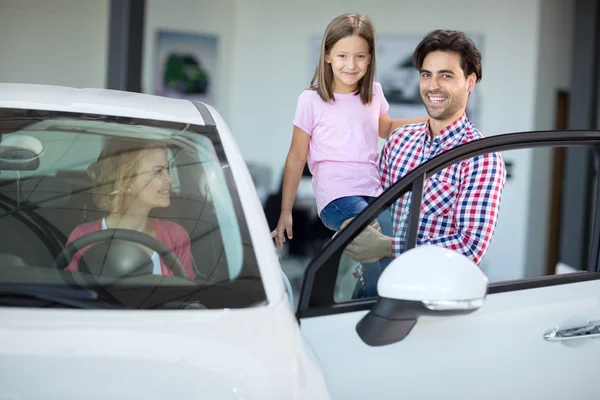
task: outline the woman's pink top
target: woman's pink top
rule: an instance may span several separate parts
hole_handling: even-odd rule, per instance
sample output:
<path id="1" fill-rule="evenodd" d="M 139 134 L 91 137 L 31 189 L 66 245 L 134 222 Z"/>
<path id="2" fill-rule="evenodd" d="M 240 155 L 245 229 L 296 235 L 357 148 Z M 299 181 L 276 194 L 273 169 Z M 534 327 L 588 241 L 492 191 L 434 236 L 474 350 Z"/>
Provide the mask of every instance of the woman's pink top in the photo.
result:
<path id="1" fill-rule="evenodd" d="M 173 222 L 150 218 L 154 230 L 156 235 L 156 239 L 160 241 L 170 248 L 180 260 L 188 278 L 193 279 L 196 277 L 192 264 L 189 235 L 185 229 L 178 224 Z M 67 241 L 67 245 L 80 237 L 95 231 L 102 231 L 102 219 L 83 224 L 75 228 L 71 233 Z M 66 270 L 77 270 L 79 261 L 83 254 L 91 245 L 89 245 L 76 252 L 71 262 L 66 268 Z M 172 276 L 173 272 L 167 267 L 161 257 L 161 269 L 164 276 Z"/>

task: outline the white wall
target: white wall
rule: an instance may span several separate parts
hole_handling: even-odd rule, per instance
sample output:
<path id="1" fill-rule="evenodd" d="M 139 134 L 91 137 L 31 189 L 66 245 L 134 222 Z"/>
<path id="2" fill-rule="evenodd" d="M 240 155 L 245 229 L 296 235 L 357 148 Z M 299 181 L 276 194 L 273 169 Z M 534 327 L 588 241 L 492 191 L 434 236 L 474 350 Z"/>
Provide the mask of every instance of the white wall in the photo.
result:
<path id="1" fill-rule="evenodd" d="M 239 31 L 233 22 L 235 0 L 168 0 L 147 0 L 144 34 L 142 84 L 142 91 L 146 93 L 153 93 L 154 89 L 156 32 L 162 29 L 175 31 L 210 34 L 218 34 L 218 68 L 219 74 L 216 80 L 216 92 L 214 105 L 226 120 L 230 120 L 231 100 L 233 90 L 231 79 L 235 66 L 232 61 L 232 56 L 234 35 Z"/>
<path id="2" fill-rule="evenodd" d="M 572 62 L 574 15 L 575 2 L 568 0 L 546 0 L 540 3 L 541 10 L 540 39 L 538 50 L 537 86 L 535 118 L 535 130 L 555 130 L 556 93 L 559 89 L 568 90 L 570 86 Z M 533 277 L 542 275 L 546 272 L 548 245 L 548 232 L 550 212 L 551 179 L 554 163 L 552 149 L 537 149 L 533 151 L 532 163 L 532 177 L 530 187 L 536 190 L 530 190 L 529 218 L 527 226 L 527 235 L 528 239 L 526 265 L 526 277 Z"/>
<path id="3" fill-rule="evenodd" d="M 462 0 L 436 3 L 435 9 L 410 0 L 373 0 L 369 2 L 344 0 L 289 2 L 274 0 L 240 1 L 235 9 L 236 39 L 234 43 L 234 57 L 233 90 L 230 94 L 232 116 L 229 121 L 248 160 L 265 160 L 263 143 L 257 142 L 256 137 L 269 137 L 270 148 L 277 150 L 270 154 L 268 160 L 274 168 L 282 168 L 291 136 L 291 125 L 297 97 L 308 84 L 307 60 L 309 56 L 308 39 L 314 35 L 320 35 L 331 18 L 343 12 L 355 11 L 367 14 L 374 20 L 379 35 L 402 33 L 422 35 L 435 28 L 452 28 L 483 34 L 484 77 L 480 85 L 482 93 L 482 116 L 479 128 L 487 135 L 533 128 L 537 44 L 538 40 L 539 0 L 533 1 L 508 0 L 503 2 Z M 509 105 L 511 114 L 508 118 L 504 113 Z"/>
<path id="4" fill-rule="evenodd" d="M 1 56 L 0 75 L 0 82 L 42 83 L 80 87 L 105 87 L 106 81 L 108 30 L 108 0 L 54 0 L 50 1 L 30 0 L 0 0 L 0 52 Z"/>

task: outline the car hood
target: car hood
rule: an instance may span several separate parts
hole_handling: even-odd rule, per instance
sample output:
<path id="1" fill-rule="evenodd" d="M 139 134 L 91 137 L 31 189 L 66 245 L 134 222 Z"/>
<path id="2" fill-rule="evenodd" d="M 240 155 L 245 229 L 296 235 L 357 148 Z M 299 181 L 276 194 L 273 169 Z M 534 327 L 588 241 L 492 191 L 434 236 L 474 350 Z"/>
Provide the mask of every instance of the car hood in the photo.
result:
<path id="1" fill-rule="evenodd" d="M 240 310 L 128 311 L 0 308 L 0 384 L 4 399 L 32 398 L 89 399 L 124 398 L 163 399 L 173 398 L 242 399 L 265 399 L 328 398 L 320 369 L 305 346 L 289 303 L 283 302 L 279 304 Z"/>

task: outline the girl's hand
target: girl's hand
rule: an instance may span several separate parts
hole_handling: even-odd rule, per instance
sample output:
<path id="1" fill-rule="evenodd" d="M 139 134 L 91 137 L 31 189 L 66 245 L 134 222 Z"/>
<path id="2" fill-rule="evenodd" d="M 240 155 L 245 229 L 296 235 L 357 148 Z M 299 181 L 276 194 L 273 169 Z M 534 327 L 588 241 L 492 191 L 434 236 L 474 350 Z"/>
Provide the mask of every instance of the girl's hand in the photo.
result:
<path id="1" fill-rule="evenodd" d="M 292 226 L 293 224 L 292 216 L 291 212 L 282 212 L 279 219 L 277 226 L 275 230 L 271 232 L 272 237 L 275 238 L 276 243 L 278 248 L 283 248 L 283 244 L 286 241 L 285 236 L 285 232 L 290 240 L 293 238 Z"/>

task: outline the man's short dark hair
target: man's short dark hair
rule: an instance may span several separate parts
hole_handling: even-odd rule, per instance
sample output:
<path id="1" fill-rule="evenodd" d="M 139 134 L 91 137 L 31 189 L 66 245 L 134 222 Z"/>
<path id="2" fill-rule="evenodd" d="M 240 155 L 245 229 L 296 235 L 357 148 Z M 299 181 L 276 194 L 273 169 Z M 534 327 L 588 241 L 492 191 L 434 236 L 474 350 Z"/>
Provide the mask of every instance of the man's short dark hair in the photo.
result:
<path id="1" fill-rule="evenodd" d="M 466 77 L 475 72 L 477 83 L 482 79 L 481 54 L 476 47 L 472 40 L 462 32 L 451 30 L 443 30 L 439 29 L 431 32 L 425 36 L 417 46 L 413 54 L 413 64 L 416 69 L 420 71 L 422 67 L 425 57 L 431 52 L 437 51 L 454 52 L 460 55 L 461 59 L 461 67 Z"/>

